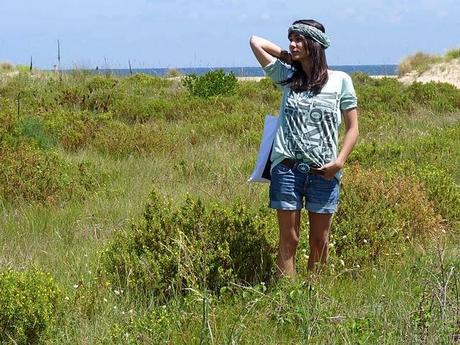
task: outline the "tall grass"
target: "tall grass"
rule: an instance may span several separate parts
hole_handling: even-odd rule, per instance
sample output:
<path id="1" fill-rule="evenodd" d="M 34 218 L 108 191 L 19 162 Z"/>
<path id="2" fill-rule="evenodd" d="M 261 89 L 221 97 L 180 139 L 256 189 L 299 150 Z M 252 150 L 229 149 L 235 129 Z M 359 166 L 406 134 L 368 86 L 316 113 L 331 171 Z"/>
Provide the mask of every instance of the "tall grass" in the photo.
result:
<path id="1" fill-rule="evenodd" d="M 456 59 L 460 58 L 460 48 L 455 48 L 448 50 L 445 55 L 445 59 L 448 61 L 453 60 L 451 59 Z"/>

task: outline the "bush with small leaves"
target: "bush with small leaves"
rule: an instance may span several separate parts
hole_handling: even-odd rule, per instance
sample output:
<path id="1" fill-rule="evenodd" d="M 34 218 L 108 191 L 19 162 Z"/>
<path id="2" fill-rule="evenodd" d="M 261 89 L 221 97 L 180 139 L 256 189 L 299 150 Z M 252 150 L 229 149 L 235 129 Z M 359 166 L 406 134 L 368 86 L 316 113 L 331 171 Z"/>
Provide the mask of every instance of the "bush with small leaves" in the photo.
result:
<path id="1" fill-rule="evenodd" d="M 414 82 L 407 87 L 405 91 L 412 100 L 420 105 L 433 111 L 441 113 L 446 112 L 460 111 L 460 90 L 451 84 L 435 82 L 424 83 Z"/>
<path id="2" fill-rule="evenodd" d="M 221 69 L 212 71 L 200 76 L 195 74 L 191 74 L 184 77 L 183 81 L 183 85 L 187 88 L 191 95 L 203 98 L 208 98 L 212 96 L 223 95 L 230 95 L 235 93 L 238 83 L 236 76 L 232 73 L 227 74 Z"/>
<path id="3" fill-rule="evenodd" d="M 417 179 L 399 174 L 393 174 L 373 168 L 363 169 L 357 165 L 353 165 L 346 170 L 343 180 L 344 185 L 342 189 L 340 206 L 334 220 L 330 244 L 332 259 L 341 259 L 346 263 L 347 267 L 355 265 L 366 265 L 388 255 L 402 254 L 409 244 L 415 241 L 423 243 L 442 234 L 441 218 L 429 198 L 423 186 Z"/>
<path id="4" fill-rule="evenodd" d="M 0 344 L 17 344 L 21 345 L 38 344 L 43 344 L 54 329 L 59 310 L 59 306 L 62 295 L 60 290 L 52 277 L 48 274 L 36 270 L 16 271 L 9 269 L 2 269 L 0 272 Z"/>
<path id="5" fill-rule="evenodd" d="M 63 159 L 55 152 L 45 152 L 32 145 L 22 142 L 10 144 L 0 141 L 0 149 L 2 153 L 0 159 L 0 198 L 6 201 L 15 203 L 24 200 L 31 202 L 36 202 L 54 204 L 74 198 L 81 198 L 85 196 L 86 192 L 94 190 L 99 186 L 102 176 L 91 163 L 85 162 L 74 164 Z"/>
<path id="6" fill-rule="evenodd" d="M 410 177 L 422 183 L 427 194 L 434 207 L 448 222 L 452 224 L 460 221 L 460 193 L 456 180 L 460 177 L 455 157 L 456 152 L 458 158 L 458 139 L 460 135 L 460 123 L 445 128 L 433 130 L 414 140 L 407 141 L 403 140 L 382 145 L 373 142 L 357 145 L 349 159 L 349 163 L 357 163 L 366 168 L 374 167 L 386 170 L 395 176 Z"/>
<path id="7" fill-rule="evenodd" d="M 160 303 L 173 295 L 185 293 L 188 288 L 208 289 L 217 292 L 223 287 L 232 283 L 249 284 L 270 280 L 273 269 L 276 240 L 270 237 L 270 230 L 274 229 L 273 218 L 268 212 L 253 213 L 241 204 L 229 208 L 219 205 L 206 206 L 199 200 L 195 200 L 189 197 L 181 208 L 173 210 L 171 204 L 156 193 L 152 192 L 141 221 L 133 224 L 130 229 L 117 233 L 110 243 L 102 253 L 103 272 L 114 286 L 151 295 Z"/>

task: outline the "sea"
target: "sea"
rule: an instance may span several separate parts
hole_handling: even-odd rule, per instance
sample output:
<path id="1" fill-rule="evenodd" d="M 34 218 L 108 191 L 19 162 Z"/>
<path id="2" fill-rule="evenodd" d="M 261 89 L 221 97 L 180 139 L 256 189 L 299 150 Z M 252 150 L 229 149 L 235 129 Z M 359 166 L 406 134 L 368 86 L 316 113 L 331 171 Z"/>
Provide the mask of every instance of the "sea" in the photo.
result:
<path id="1" fill-rule="evenodd" d="M 236 77 L 263 77 L 264 75 L 262 68 L 258 67 L 197 67 L 193 68 L 175 68 L 180 74 L 185 75 L 193 74 L 200 75 L 204 74 L 210 71 L 221 69 L 228 73 L 232 72 Z M 351 74 L 357 72 L 362 72 L 371 75 L 377 75 L 390 76 L 397 75 L 397 65 L 385 64 L 387 65 L 344 65 L 330 66 L 330 69 L 342 71 Z M 171 70 L 168 68 L 134 68 L 132 69 L 98 69 L 97 73 L 110 73 L 121 76 L 130 74 L 143 73 L 158 76 L 164 76 Z"/>

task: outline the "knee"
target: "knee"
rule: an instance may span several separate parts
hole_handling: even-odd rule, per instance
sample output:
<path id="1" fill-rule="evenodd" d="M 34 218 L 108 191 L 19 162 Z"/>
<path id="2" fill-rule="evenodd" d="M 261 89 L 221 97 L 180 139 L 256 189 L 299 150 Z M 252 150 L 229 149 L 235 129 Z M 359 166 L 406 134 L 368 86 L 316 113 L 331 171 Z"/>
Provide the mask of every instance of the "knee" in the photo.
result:
<path id="1" fill-rule="evenodd" d="M 310 236 L 310 238 L 309 240 L 311 249 L 320 250 L 324 250 L 322 249 L 327 248 L 328 243 L 328 239 L 327 236 Z"/>
<path id="2" fill-rule="evenodd" d="M 286 250 L 290 252 L 295 251 L 297 247 L 299 242 L 299 238 L 298 234 L 293 231 L 292 232 L 284 233 L 281 237 L 280 246 L 281 246 Z"/>

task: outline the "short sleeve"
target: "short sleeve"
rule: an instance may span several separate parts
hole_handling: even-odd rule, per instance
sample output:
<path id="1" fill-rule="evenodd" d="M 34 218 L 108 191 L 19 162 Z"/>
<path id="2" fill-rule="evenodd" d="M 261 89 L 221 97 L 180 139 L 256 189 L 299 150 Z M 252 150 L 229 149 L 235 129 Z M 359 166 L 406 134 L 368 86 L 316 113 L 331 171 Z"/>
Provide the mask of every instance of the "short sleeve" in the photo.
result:
<path id="1" fill-rule="evenodd" d="M 276 84 L 278 84 L 288 79 L 289 77 L 292 73 L 292 68 L 289 66 L 285 64 L 278 59 L 274 59 L 274 60 L 264 67 L 263 68 L 263 69 L 267 76 L 273 80 Z"/>
<path id="2" fill-rule="evenodd" d="M 357 106 L 357 99 L 356 94 L 351 77 L 347 74 L 344 74 L 344 76 L 342 80 L 342 87 L 340 103 L 340 109 L 342 110 L 346 110 L 354 108 L 358 107 Z"/>

